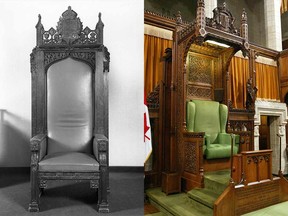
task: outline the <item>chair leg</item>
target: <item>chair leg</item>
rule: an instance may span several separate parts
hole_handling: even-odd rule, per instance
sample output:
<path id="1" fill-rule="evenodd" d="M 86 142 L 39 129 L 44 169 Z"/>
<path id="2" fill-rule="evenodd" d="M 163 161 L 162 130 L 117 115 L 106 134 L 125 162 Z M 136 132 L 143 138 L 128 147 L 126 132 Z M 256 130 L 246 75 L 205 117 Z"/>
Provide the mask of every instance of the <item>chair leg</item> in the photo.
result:
<path id="1" fill-rule="evenodd" d="M 41 196 L 44 192 L 44 190 L 47 186 L 47 180 L 40 179 L 39 188 L 39 197 L 41 197 Z"/>
<path id="2" fill-rule="evenodd" d="M 98 203 L 97 208 L 99 212 L 104 213 L 109 213 L 109 206 L 107 196 L 107 177 L 106 173 L 107 169 L 106 167 L 101 167 L 100 170 L 100 178 L 98 192 Z"/>
<path id="3" fill-rule="evenodd" d="M 35 188 L 31 188 L 31 201 L 29 205 L 28 211 L 31 212 L 39 212 L 39 188 L 37 187 Z"/>
<path id="4" fill-rule="evenodd" d="M 37 176 L 38 174 L 37 170 L 36 168 L 31 166 L 30 176 L 31 186 L 31 201 L 29 205 L 28 211 L 31 212 L 39 212 L 39 185 Z"/>

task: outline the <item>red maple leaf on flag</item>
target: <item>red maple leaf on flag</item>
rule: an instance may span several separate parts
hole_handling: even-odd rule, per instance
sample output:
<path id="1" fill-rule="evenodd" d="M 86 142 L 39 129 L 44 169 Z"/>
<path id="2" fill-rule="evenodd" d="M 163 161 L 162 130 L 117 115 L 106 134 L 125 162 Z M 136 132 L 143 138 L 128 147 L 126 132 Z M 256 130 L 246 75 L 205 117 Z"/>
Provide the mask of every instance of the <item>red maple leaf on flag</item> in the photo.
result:
<path id="1" fill-rule="evenodd" d="M 147 132 L 150 128 L 148 124 L 147 123 L 147 119 L 146 115 L 148 114 L 144 113 L 144 143 L 146 138 L 147 139 L 150 140 L 150 136 L 149 138 L 146 134 Z"/>

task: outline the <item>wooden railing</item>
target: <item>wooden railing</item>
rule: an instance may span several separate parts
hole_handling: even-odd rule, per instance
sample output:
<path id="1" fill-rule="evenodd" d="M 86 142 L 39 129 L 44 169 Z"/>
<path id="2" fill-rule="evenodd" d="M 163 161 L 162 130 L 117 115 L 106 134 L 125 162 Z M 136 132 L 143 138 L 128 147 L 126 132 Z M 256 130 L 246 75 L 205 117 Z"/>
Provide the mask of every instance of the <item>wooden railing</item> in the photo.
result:
<path id="1" fill-rule="evenodd" d="M 235 155 L 233 159 L 234 160 L 233 179 L 236 184 L 236 186 L 232 181 L 226 189 L 214 203 L 214 216 L 231 215 L 240 215 L 288 200 L 288 181 L 283 176 L 281 171 L 279 171 L 279 177 L 272 177 L 272 150 L 262 150 L 260 151 L 250 151 L 242 152 L 242 154 Z"/>
<path id="2" fill-rule="evenodd" d="M 270 150 L 250 151 L 244 151 L 240 154 L 234 156 L 233 159 L 232 177 L 235 183 L 237 184 L 242 183 L 246 186 L 250 183 L 263 181 L 264 180 L 272 180 L 272 150 L 268 149 Z"/>

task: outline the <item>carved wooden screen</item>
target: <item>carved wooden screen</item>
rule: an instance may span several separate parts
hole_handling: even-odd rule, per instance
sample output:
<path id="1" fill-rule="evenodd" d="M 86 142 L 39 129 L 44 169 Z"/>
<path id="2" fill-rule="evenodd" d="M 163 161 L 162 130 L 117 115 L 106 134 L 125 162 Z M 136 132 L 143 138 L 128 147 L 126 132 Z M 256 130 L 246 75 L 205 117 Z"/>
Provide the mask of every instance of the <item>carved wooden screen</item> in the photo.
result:
<path id="1" fill-rule="evenodd" d="M 197 98 L 204 99 L 213 100 L 214 96 L 213 90 L 214 86 L 214 76 L 215 58 L 191 52 L 188 52 L 187 59 L 186 67 L 187 69 L 187 98 L 188 100 L 195 99 L 199 99 Z"/>

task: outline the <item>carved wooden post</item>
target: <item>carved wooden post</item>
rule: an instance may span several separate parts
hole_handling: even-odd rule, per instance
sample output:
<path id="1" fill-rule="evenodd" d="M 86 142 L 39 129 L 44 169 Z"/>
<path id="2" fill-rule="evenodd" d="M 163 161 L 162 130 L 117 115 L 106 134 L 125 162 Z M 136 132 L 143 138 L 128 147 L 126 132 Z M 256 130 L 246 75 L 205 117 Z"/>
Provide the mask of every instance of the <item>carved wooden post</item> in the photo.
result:
<path id="1" fill-rule="evenodd" d="M 99 163 L 100 175 L 99 185 L 98 192 L 98 211 L 103 213 L 107 213 L 109 212 L 109 208 L 107 196 L 107 182 L 108 162 L 108 156 L 107 152 L 108 148 L 108 140 L 105 136 L 97 134 L 95 136 L 96 141 L 98 144 Z"/>
<path id="2" fill-rule="evenodd" d="M 32 138 L 30 146 L 31 152 L 31 156 L 30 173 L 31 193 L 31 202 L 30 200 L 28 211 L 31 212 L 39 212 L 39 189 L 38 184 L 39 186 L 38 177 L 38 171 L 39 151 L 40 149 L 39 145 L 40 145 L 38 140 Z"/>
<path id="3" fill-rule="evenodd" d="M 197 9 L 196 22 L 196 26 L 198 30 L 198 32 L 196 33 L 200 34 L 201 37 L 204 37 L 206 33 L 205 26 L 206 28 L 206 21 L 205 8 L 205 4 L 204 0 L 198 0 L 197 5 Z"/>
<path id="4" fill-rule="evenodd" d="M 247 18 L 247 14 L 244 8 L 243 9 L 243 10 L 241 18 L 241 22 L 240 35 L 242 37 L 247 41 L 248 41 L 248 27 Z"/>

